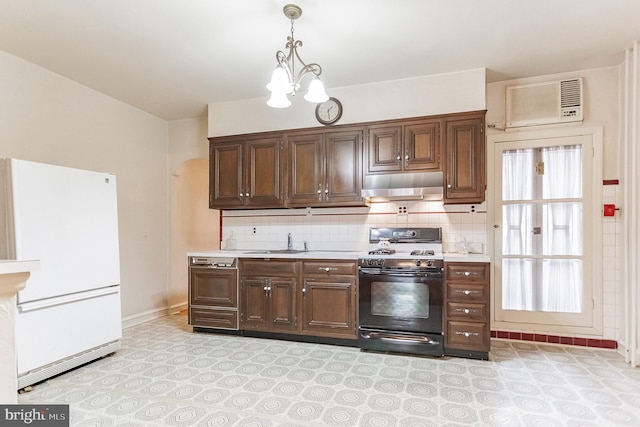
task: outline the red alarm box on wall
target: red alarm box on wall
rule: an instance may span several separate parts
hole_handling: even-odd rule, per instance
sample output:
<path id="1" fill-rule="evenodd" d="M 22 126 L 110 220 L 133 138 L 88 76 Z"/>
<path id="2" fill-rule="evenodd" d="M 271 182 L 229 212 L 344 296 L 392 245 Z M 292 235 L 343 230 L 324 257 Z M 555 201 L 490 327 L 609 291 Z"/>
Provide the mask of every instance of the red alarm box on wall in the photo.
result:
<path id="1" fill-rule="evenodd" d="M 615 216 L 615 211 L 616 209 L 615 204 L 604 204 L 604 216 Z"/>

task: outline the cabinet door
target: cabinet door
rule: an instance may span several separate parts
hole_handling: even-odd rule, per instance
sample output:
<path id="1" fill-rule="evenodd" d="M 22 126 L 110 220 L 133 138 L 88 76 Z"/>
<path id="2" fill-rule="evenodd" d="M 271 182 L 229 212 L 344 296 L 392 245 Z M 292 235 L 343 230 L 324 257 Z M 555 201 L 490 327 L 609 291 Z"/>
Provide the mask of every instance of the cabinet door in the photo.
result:
<path id="1" fill-rule="evenodd" d="M 289 178 L 289 184 L 287 205 L 293 207 L 321 206 L 324 187 L 322 180 L 322 144 L 323 138 L 322 133 L 315 133 L 301 134 L 288 136 Z"/>
<path id="2" fill-rule="evenodd" d="M 261 277 L 243 277 L 241 281 L 241 302 L 240 306 L 241 314 L 241 329 L 266 329 L 269 311 L 267 293 L 267 287 L 268 279 Z"/>
<path id="3" fill-rule="evenodd" d="M 486 176 L 485 175 L 485 153 L 484 116 L 475 118 L 447 121 L 446 130 L 446 165 L 444 197 L 444 203 L 480 203 L 484 201 Z"/>
<path id="4" fill-rule="evenodd" d="M 374 174 L 384 172 L 401 171 L 403 162 L 401 142 L 402 126 L 371 126 L 368 130 L 366 169 L 366 174 Z"/>
<path id="5" fill-rule="evenodd" d="M 362 158 L 362 130 L 351 131 L 329 132 L 325 134 L 325 143 L 324 206 L 364 206 L 365 202 L 361 196 L 362 178 L 361 168 Z"/>
<path id="6" fill-rule="evenodd" d="M 245 145 L 246 184 L 245 189 L 245 205 L 249 207 L 274 207 L 283 206 L 284 202 L 282 186 L 283 176 L 284 172 L 281 159 L 286 158 L 281 153 L 283 146 L 282 138 L 271 138 L 247 141 Z"/>
<path id="7" fill-rule="evenodd" d="M 189 291 L 189 304 L 194 305 L 210 307 L 222 307 L 237 308 L 237 271 L 234 269 L 220 269 L 190 268 Z"/>
<path id="8" fill-rule="evenodd" d="M 244 206 L 243 167 L 243 148 L 242 141 L 236 141 L 227 143 L 218 143 L 212 142 L 210 145 L 210 208 L 214 209 L 233 208 Z"/>
<path id="9" fill-rule="evenodd" d="M 331 277 L 329 278 L 305 278 L 303 288 L 303 321 L 302 328 L 303 332 L 308 334 L 334 337 L 351 338 L 356 338 L 356 318 L 355 291 L 355 278 L 343 277 L 339 278 Z"/>
<path id="10" fill-rule="evenodd" d="M 403 135 L 403 152 L 401 154 L 404 170 L 409 171 L 441 170 L 440 157 L 441 146 L 440 129 L 440 121 L 434 121 L 405 125 Z"/>
<path id="11" fill-rule="evenodd" d="M 270 323 L 270 329 L 276 331 L 294 331 L 296 327 L 295 315 L 296 311 L 295 296 L 295 278 L 274 278 L 269 279 L 268 289 L 269 287 Z"/>

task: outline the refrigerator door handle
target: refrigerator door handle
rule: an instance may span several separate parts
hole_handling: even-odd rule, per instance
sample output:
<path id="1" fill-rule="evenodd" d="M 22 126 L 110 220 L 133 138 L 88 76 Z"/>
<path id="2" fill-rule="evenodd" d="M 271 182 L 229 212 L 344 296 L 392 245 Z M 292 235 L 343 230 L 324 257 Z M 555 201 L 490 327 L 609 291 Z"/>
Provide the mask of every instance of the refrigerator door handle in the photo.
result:
<path id="1" fill-rule="evenodd" d="M 19 312 L 27 312 L 42 309 L 53 306 L 71 303 L 73 302 L 114 294 L 120 292 L 120 285 L 116 285 L 103 288 L 77 293 L 28 302 L 18 304 L 18 308 Z"/>

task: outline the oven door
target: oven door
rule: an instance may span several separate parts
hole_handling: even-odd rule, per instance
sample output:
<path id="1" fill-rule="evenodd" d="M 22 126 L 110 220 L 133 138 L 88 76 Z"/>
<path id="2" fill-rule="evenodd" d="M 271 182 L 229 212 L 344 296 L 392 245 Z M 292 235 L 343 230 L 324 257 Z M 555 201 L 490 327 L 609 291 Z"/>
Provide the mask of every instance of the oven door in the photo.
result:
<path id="1" fill-rule="evenodd" d="M 394 351 L 433 355 L 442 355 L 443 317 L 443 271 L 409 271 L 367 268 L 361 268 L 359 274 L 359 344 L 361 348 L 384 351 Z"/>

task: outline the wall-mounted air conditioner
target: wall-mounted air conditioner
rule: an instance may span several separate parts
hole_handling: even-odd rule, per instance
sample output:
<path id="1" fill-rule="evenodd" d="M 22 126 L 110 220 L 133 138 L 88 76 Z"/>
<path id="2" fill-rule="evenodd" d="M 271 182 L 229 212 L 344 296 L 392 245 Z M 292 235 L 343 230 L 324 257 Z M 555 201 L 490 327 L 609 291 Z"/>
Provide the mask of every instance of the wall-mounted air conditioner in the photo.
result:
<path id="1" fill-rule="evenodd" d="M 583 121 L 583 113 L 582 78 L 564 80 L 506 87 L 506 127 L 510 128 Z"/>

